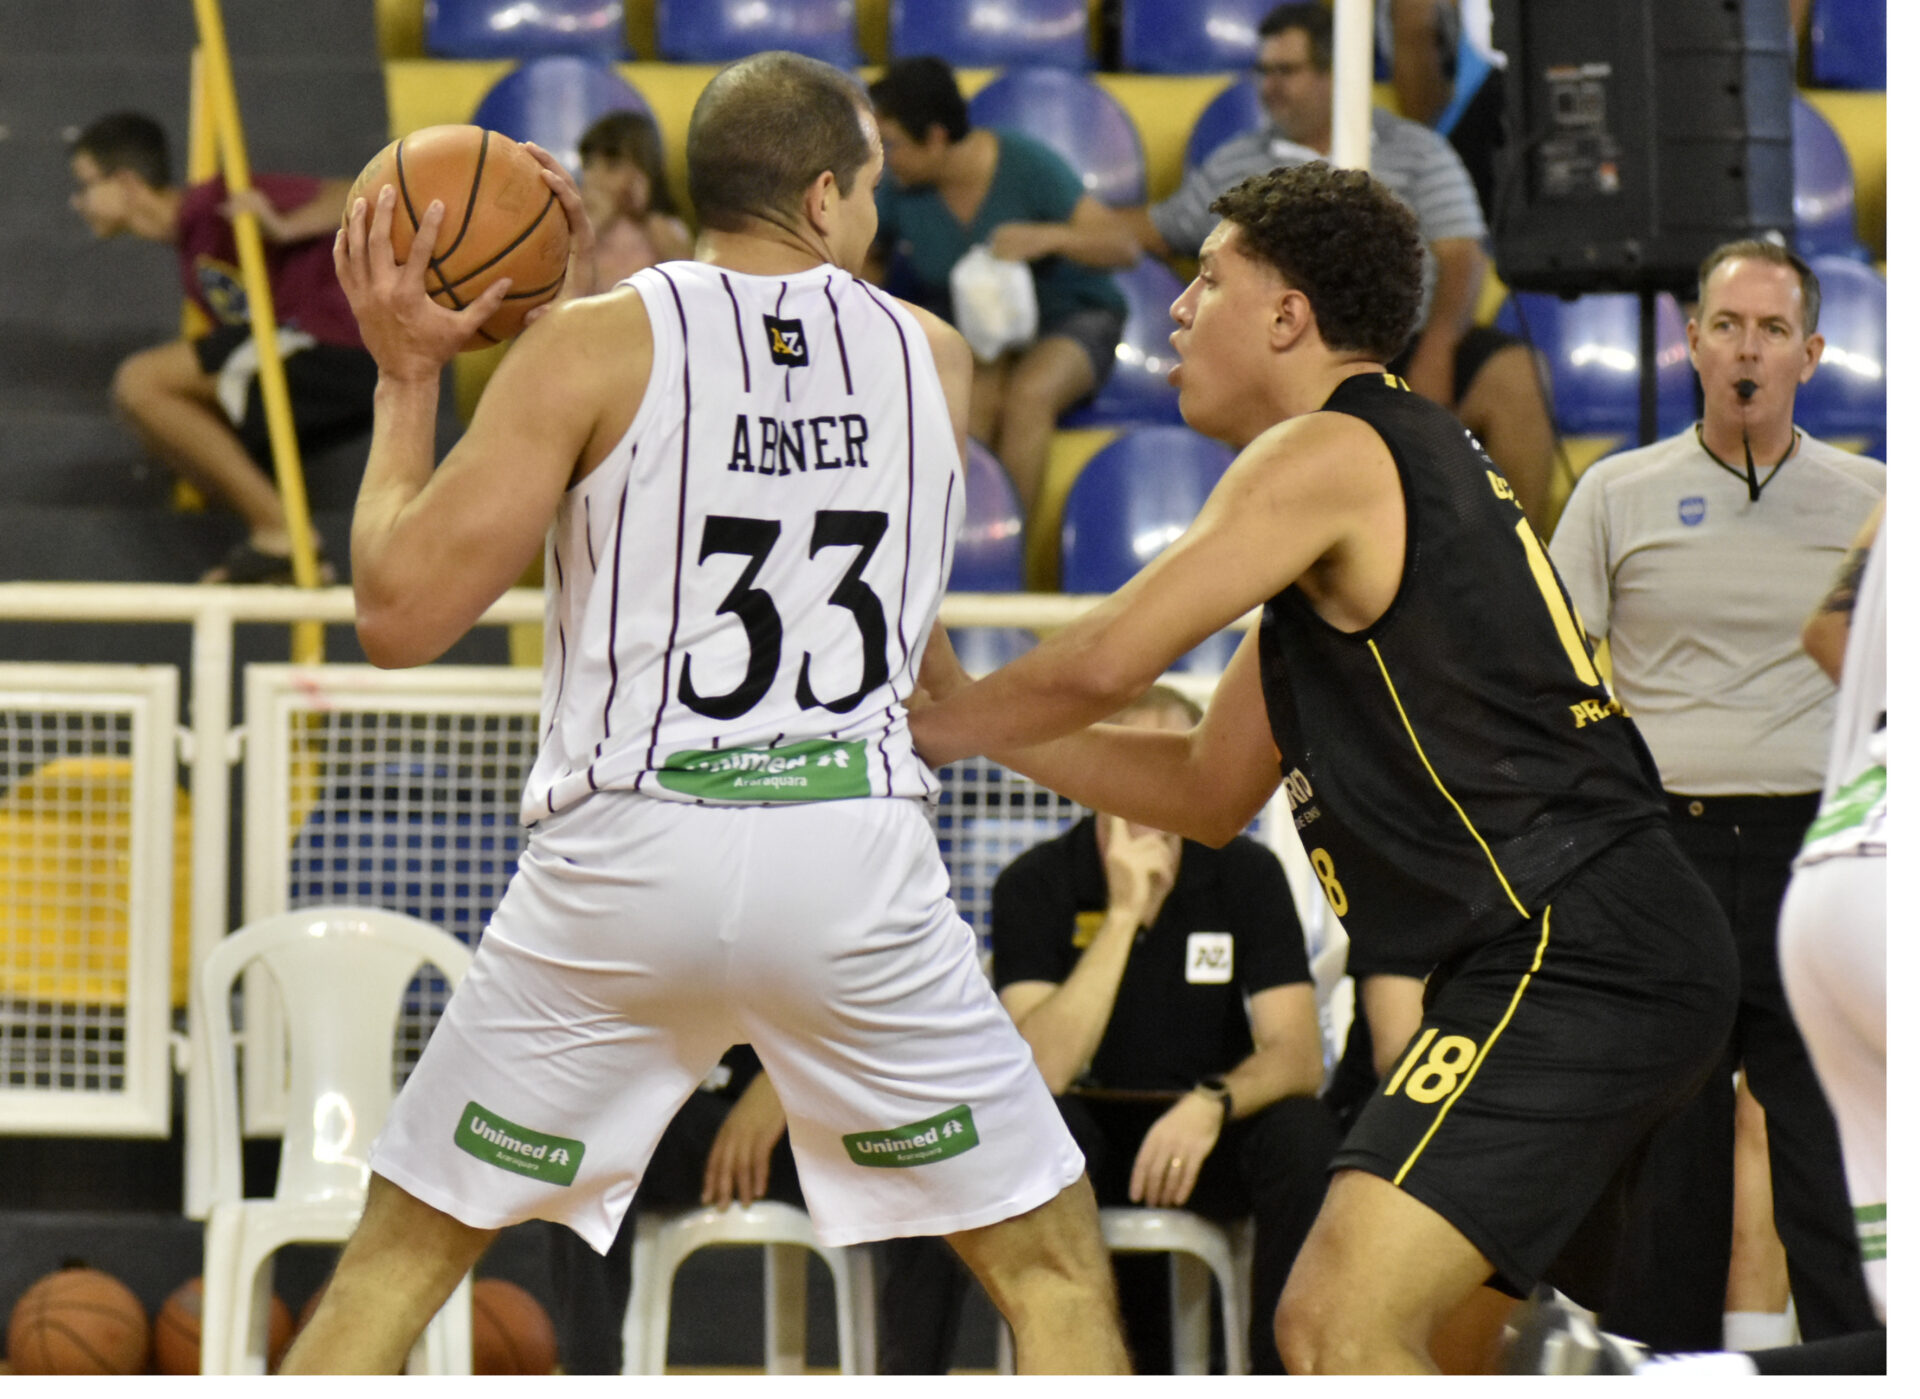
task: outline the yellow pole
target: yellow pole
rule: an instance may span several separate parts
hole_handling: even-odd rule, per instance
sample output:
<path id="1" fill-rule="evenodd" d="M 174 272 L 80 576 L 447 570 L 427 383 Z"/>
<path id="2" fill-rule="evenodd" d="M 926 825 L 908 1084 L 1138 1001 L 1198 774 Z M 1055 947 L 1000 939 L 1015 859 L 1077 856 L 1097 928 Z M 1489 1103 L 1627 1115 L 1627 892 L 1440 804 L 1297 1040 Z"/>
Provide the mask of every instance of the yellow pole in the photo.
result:
<path id="1" fill-rule="evenodd" d="M 279 355 L 276 324 L 262 241 L 256 217 L 243 210 L 234 216 L 234 230 L 255 344 L 259 354 L 259 377 L 276 477 L 291 540 L 291 561 L 295 584 L 307 589 L 319 586 L 317 562 L 283 363 Z M 252 187 L 219 0 L 194 0 L 207 83 L 206 90 L 229 194 L 238 194 Z M 292 659 L 305 665 L 323 660 L 324 634 L 319 623 L 305 622 L 293 626 Z"/>

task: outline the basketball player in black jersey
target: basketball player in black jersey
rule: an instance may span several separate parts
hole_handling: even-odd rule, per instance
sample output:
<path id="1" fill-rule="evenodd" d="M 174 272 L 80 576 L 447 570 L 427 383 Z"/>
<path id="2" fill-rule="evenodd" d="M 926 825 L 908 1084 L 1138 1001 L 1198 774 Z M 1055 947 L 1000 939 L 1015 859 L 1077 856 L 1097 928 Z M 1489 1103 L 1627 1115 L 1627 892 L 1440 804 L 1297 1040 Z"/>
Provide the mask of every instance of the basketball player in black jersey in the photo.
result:
<path id="1" fill-rule="evenodd" d="M 1649 754 L 1598 675 L 1577 618 L 1506 482 L 1458 421 L 1383 372 L 1408 335 L 1420 297 L 1419 238 L 1411 213 L 1366 174 L 1315 164 L 1250 179 L 1219 199 L 1196 279 L 1173 306 L 1182 415 L 1240 453 L 1191 528 L 1122 589 L 1025 657 L 972 684 L 944 650 L 921 674 L 931 702 L 912 716 L 919 750 L 936 765 L 984 751 L 1085 804 L 1216 844 L 1238 833 L 1283 783 L 1303 844 L 1359 959 L 1427 969 L 1424 1020 L 1337 1155 L 1327 1201 L 1290 1277 L 1275 1323 L 1280 1352 L 1293 1373 L 1430 1371 L 1437 1339 L 1458 1347 L 1479 1322 L 1491 1353 L 1501 1313 L 1483 1284 L 1518 1297 L 1544 1279 L 1591 1300 L 1609 1262 L 1610 1206 L 1649 1129 L 1703 1079 L 1729 1032 L 1736 972 L 1724 916 L 1672 842 Z M 1229 665 L 1202 726 L 1186 735 L 1085 726 L 1121 708 L 1185 651 L 1256 606 L 1265 614 Z"/>

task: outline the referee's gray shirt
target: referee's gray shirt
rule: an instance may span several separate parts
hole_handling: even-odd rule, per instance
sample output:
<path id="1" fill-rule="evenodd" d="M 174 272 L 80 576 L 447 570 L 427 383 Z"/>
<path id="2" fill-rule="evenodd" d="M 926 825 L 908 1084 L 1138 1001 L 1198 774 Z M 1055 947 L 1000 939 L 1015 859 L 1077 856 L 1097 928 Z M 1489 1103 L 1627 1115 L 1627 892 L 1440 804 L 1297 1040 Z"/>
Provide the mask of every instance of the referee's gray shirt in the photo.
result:
<path id="1" fill-rule="evenodd" d="M 1372 111 L 1370 171 L 1415 212 L 1424 244 L 1459 238 L 1482 240 L 1488 231 L 1470 176 L 1448 140 L 1424 126 L 1376 107 Z M 1245 178 L 1325 158 L 1319 152 L 1288 140 L 1271 125 L 1221 144 L 1198 166 L 1188 170 L 1178 191 L 1149 209 L 1149 217 L 1173 252 L 1193 256 L 1218 220 L 1208 209 L 1213 200 Z M 1435 266 L 1430 250 L 1424 257 L 1421 323 L 1425 321 L 1435 278 Z"/>
<path id="2" fill-rule="evenodd" d="M 1554 533 L 1550 555 L 1592 639 L 1610 638 L 1614 691 L 1641 730 L 1668 791 L 1700 796 L 1787 795 L 1821 790 L 1835 686 L 1801 649 L 1801 627 L 1831 587 L 1848 546 L 1885 489 L 1885 465 L 1805 435 L 1755 503 L 1744 480 L 1715 463 L 1690 429 L 1674 437 L 1601 460 L 1580 477 Z M 1756 472 L 1765 483 L 1770 467 L 1762 462 Z"/>

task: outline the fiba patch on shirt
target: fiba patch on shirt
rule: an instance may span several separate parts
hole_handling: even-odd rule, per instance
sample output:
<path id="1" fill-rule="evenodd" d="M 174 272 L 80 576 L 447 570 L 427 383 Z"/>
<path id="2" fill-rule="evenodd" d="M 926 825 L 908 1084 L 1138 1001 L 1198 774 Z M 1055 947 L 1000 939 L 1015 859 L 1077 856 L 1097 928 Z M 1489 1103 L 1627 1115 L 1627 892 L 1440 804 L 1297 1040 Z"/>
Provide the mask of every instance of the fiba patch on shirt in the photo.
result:
<path id="1" fill-rule="evenodd" d="M 1678 518 L 1683 525 L 1690 527 L 1698 526 L 1706 517 L 1706 500 L 1700 496 L 1689 496 L 1681 499 L 1678 504 Z"/>
<path id="2" fill-rule="evenodd" d="M 1191 984 L 1222 984 L 1231 981 L 1233 976 L 1233 935 L 1228 932 L 1193 932 L 1188 935 L 1186 951 L 1186 981 Z"/>
<path id="3" fill-rule="evenodd" d="M 763 315 L 771 357 L 775 363 L 792 367 L 804 367 L 809 363 L 803 323 L 799 320 Z"/>

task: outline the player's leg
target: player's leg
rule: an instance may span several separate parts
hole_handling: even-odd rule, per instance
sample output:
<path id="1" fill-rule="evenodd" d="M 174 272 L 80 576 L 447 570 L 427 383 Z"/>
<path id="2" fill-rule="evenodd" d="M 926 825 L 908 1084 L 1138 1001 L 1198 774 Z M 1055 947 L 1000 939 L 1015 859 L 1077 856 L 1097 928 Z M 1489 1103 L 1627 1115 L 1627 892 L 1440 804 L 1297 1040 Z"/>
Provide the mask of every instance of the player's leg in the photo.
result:
<path id="1" fill-rule="evenodd" d="M 1742 1077 L 1735 1092 L 1733 1238 L 1726 1292 L 1723 1343 L 1728 1349 L 1749 1350 L 1788 1344 L 1793 1340 L 1787 1257 L 1773 1224 L 1774 1212 L 1765 1115 Z"/>
<path id="2" fill-rule="evenodd" d="M 1492 1265 L 1464 1235 L 1437 1212 L 1381 1178 L 1361 1171 L 1347 1169 L 1335 1175 L 1320 1213 L 1292 1269 L 1275 1318 L 1276 1343 L 1290 1374 L 1437 1374 L 1430 1347 L 1433 1334 L 1443 1320 L 1465 1305 L 1492 1273 Z"/>
<path id="3" fill-rule="evenodd" d="M 1791 858 L 1802 834 L 1794 827 L 1763 826 L 1740 831 L 1744 852 L 1749 852 L 1740 891 L 1745 904 L 1765 916 L 1735 923 L 1740 946 L 1743 1005 L 1740 1025 L 1745 1073 L 1754 1096 L 1766 1113 L 1775 1225 L 1785 1248 L 1801 1338 L 1808 1340 L 1855 1333 L 1875 1325 L 1874 1310 L 1860 1271 L 1857 1240 L 1837 1124 L 1786 999 L 1778 957 L 1778 927 Z"/>
<path id="4" fill-rule="evenodd" d="M 1543 540 L 1549 537 L 1557 515 L 1550 502 L 1554 454 L 1554 431 L 1551 410 L 1544 398 L 1531 351 L 1523 344 L 1510 344 L 1488 355 L 1469 379 L 1458 379 L 1456 415 L 1473 432 L 1510 484 L 1530 523 Z"/>
<path id="5" fill-rule="evenodd" d="M 908 1235 L 941 1235 L 989 1274 L 1021 1330 L 1045 1323 L 1060 1298 L 1086 1304 L 1057 1337 L 1029 1336 L 1026 1364 L 1112 1364 L 1123 1354 L 1093 1197 L 1083 1181 L 1084 1163 L 1024 1043 L 982 973 L 974 934 L 954 911 L 934 835 L 922 813 L 908 802 L 876 799 L 740 812 L 693 809 L 685 820 L 730 868 L 752 869 L 757 877 L 742 890 L 727 966 L 727 993 L 786 1108 L 792 1145 L 818 1238 L 834 1247 Z"/>
<path id="6" fill-rule="evenodd" d="M 1326 1195 L 1328 1164 L 1339 1145 L 1340 1134 L 1329 1109 L 1316 1097 L 1285 1098 L 1230 1126 L 1232 1162 L 1208 1161 L 1211 1169 L 1231 1169 L 1245 1186 L 1255 1224 L 1251 1281 L 1250 1352 L 1253 1373 L 1280 1373 L 1280 1357 L 1274 1345 L 1274 1319 L 1283 1288 Z M 1198 1185 L 1190 1207 L 1207 1212 Z M 1224 1141 L 1215 1156 L 1228 1149 Z"/>
<path id="7" fill-rule="evenodd" d="M 1025 509 L 1031 510 L 1039 495 L 1059 414 L 1093 390 L 1097 382 L 1096 368 L 1083 344 L 1065 335 L 1044 336 L 1014 360 L 1002 399 L 996 438 L 997 454 L 1013 482 Z"/>
<path id="8" fill-rule="evenodd" d="M 1781 913 L 1780 964 L 1792 1008 L 1838 1126 L 1861 1261 L 1874 1310 L 1883 1324 L 1886 1318 L 1887 1092 L 1886 1057 L 1886 878 L 1884 858 L 1832 858 L 1797 872 Z"/>
<path id="9" fill-rule="evenodd" d="M 289 546 L 284 513 L 272 482 L 247 453 L 215 395 L 214 384 L 189 341 L 180 340 L 138 352 L 121 363 L 113 379 L 113 401 L 149 449 L 169 467 L 241 515 L 257 548 L 283 554 Z"/>
<path id="10" fill-rule="evenodd" d="M 1130 1370 L 1123 1342 L 1110 1262 L 1099 1231 L 1098 1212 L 1090 1182 L 1083 1176 L 1044 1205 L 1008 1220 L 948 1235 L 948 1241 L 978 1279 L 1013 1332 L 1017 1370 L 1023 1374 L 1127 1374 Z"/>
<path id="11" fill-rule="evenodd" d="M 1501 1309 L 1473 1302 L 1477 1288 L 1490 1279 L 1515 1296 L 1579 1263 L 1583 1276 L 1574 1297 L 1592 1296 L 1606 1269 L 1613 1231 L 1590 1226 L 1654 1123 L 1700 1082 L 1723 1050 L 1733 1011 L 1734 955 L 1724 918 L 1663 830 L 1627 836 L 1564 882 L 1552 905 L 1434 971 L 1423 1022 L 1413 1042 L 1358 1118 L 1333 1162 L 1339 1173 L 1282 1297 L 1278 1338 L 1290 1370 L 1415 1372 L 1434 1369 L 1433 1340 L 1441 1326 L 1479 1323 L 1482 1336 L 1458 1338 L 1471 1361 Z"/>
<path id="12" fill-rule="evenodd" d="M 346 1246 L 315 1314 L 282 1361 L 281 1374 L 399 1374 L 415 1341 L 499 1231 L 474 1228 L 416 1198 L 376 1173 L 371 1177 L 365 1213 Z"/>

